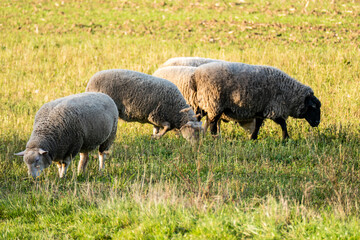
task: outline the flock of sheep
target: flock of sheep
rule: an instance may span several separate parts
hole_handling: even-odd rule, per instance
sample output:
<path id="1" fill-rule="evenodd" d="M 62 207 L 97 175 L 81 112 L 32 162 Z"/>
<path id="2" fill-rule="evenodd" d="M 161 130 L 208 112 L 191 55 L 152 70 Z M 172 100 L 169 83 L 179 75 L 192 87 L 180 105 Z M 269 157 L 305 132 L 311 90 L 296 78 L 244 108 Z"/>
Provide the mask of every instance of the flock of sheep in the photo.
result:
<path id="1" fill-rule="evenodd" d="M 110 147 L 115 139 L 118 119 L 152 124 L 154 128 L 152 137 L 159 138 L 171 129 L 178 129 L 183 137 L 193 144 L 197 143 L 201 135 L 206 133 L 208 126 L 213 136 L 217 136 L 221 121 L 235 121 L 251 133 L 251 139 L 256 139 L 264 119 L 271 119 L 281 126 L 284 140 L 289 137 L 285 120 L 290 116 L 296 118 L 305 118 L 312 127 L 318 126 L 320 122 L 320 112 L 321 102 L 315 97 L 311 88 L 302 84 L 276 68 L 204 58 L 190 57 L 170 58 L 152 75 L 129 70 L 117 69 L 101 71 L 97 73 L 90 79 L 86 88 L 86 92 L 65 97 L 44 104 L 36 114 L 32 133 L 24 151 L 15 154 L 23 157 L 31 175 L 35 178 L 39 176 L 42 170 L 48 167 L 53 161 L 57 163 L 60 177 L 64 177 L 71 161 L 80 151 L 80 159 L 78 167 L 78 173 L 82 173 L 85 169 L 89 158 L 88 152 L 95 149 L 99 146 L 99 164 L 100 170 L 104 168 L 105 153 Z M 206 117 L 204 127 L 200 121 L 202 117 Z"/>

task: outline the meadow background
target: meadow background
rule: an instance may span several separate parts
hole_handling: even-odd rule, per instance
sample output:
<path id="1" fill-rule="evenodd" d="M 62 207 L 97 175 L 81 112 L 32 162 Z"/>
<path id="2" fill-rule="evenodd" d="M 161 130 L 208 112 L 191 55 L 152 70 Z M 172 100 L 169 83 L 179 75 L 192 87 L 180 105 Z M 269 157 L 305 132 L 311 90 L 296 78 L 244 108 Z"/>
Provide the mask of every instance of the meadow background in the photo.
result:
<path id="1" fill-rule="evenodd" d="M 360 57 L 360 3 L 356 0 L 264 1 L 260 0 L 180 1 L 137 0 L 133 1 L 55 1 L 1 0 L 0 8 L 0 238 L 7 239 L 206 239 L 359 239 L 360 177 L 359 155 L 360 133 Z M 45 170 L 37 181 L 30 178 L 23 160 L 13 154 L 24 149 L 31 132 L 35 112 L 46 102 L 68 95 L 83 92 L 90 77 L 100 70 L 116 68 L 129 69 L 151 74 L 167 59 L 179 56 L 196 56 L 277 67 L 303 83 L 311 86 L 322 103 L 322 119 L 318 128 L 311 128 L 304 120 L 288 119 L 290 141 L 282 142 L 280 127 L 270 121 L 266 121 L 257 141 L 250 141 L 247 133 L 233 123 L 222 123 L 222 138 L 215 140 L 208 134 L 199 147 L 193 148 L 182 138 L 177 138 L 172 131 L 157 141 L 151 139 L 152 126 L 133 123 L 119 122 L 117 137 L 103 173 L 99 173 L 95 150 L 89 164 L 87 174 L 76 176 L 77 156 L 70 167 L 66 179 L 59 179 L 55 164 Z"/>

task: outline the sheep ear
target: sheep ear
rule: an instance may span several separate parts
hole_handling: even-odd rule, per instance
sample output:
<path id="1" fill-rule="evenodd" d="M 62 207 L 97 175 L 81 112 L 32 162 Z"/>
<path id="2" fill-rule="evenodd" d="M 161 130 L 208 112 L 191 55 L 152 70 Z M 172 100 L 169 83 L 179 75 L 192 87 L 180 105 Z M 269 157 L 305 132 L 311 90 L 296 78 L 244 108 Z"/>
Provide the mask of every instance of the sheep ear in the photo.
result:
<path id="1" fill-rule="evenodd" d="M 24 151 L 16 153 L 14 154 L 17 156 L 24 156 L 26 150 L 24 150 Z"/>
<path id="2" fill-rule="evenodd" d="M 201 116 L 201 113 L 199 113 L 193 116 L 196 118 L 197 118 Z"/>
<path id="3" fill-rule="evenodd" d="M 46 151 L 40 148 L 39 151 L 40 155 L 44 155 L 48 154 L 48 151 Z"/>
<path id="4" fill-rule="evenodd" d="M 180 110 L 180 113 L 187 112 L 191 110 L 193 108 L 190 107 Z"/>

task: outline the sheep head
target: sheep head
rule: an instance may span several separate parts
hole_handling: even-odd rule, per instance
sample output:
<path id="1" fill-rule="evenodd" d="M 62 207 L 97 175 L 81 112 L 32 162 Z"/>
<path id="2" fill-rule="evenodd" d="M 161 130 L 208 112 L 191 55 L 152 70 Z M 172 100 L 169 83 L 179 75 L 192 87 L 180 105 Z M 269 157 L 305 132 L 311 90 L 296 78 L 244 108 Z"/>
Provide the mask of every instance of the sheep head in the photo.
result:
<path id="1" fill-rule="evenodd" d="M 188 122 L 180 128 L 180 131 L 183 137 L 193 145 L 198 143 L 200 138 L 200 133 L 201 135 L 204 131 L 203 127 L 201 126 L 202 124 L 202 122 L 189 121 L 190 122 Z"/>
<path id="2" fill-rule="evenodd" d="M 29 174 L 31 174 L 34 179 L 38 177 L 42 171 L 44 169 L 50 166 L 51 162 L 52 162 L 48 153 L 48 151 L 46 151 L 40 148 L 28 149 L 27 147 L 27 149 L 21 152 L 17 153 L 14 154 L 18 156 L 23 156 L 24 161 L 27 165 Z"/>
<path id="3" fill-rule="evenodd" d="M 321 103 L 314 95 L 310 95 L 305 98 L 305 106 L 301 114 L 301 118 L 305 118 L 312 127 L 316 127 L 318 126 L 320 122 L 321 112 L 320 107 L 321 109 Z"/>

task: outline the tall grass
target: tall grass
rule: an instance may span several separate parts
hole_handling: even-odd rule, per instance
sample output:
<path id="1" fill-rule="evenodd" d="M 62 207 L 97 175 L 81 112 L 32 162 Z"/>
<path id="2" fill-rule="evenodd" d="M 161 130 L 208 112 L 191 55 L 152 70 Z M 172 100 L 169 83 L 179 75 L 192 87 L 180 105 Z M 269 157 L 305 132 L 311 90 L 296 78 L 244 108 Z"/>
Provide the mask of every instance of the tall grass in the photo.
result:
<path id="1" fill-rule="evenodd" d="M 252 1 L 81 1 L 3 1 L 0 6 L 0 165 L 0 236 L 5 239 L 22 238 L 60 238 L 137 239 L 141 238 L 230 239 L 253 238 L 257 239 L 336 238 L 358 238 L 360 173 L 359 166 L 359 72 L 359 25 L 356 20 L 360 13 L 357 1 L 338 1 L 280 1 L 274 2 Z M 304 120 L 288 119 L 291 140 L 283 143 L 279 126 L 267 120 L 261 130 L 258 141 L 249 141 L 247 133 L 234 123 L 222 123 L 222 138 L 215 140 L 208 135 L 196 149 L 171 132 L 158 141 L 149 138 L 153 127 L 136 123 L 119 122 L 117 137 L 103 173 L 98 172 L 95 151 L 86 174 L 79 176 L 75 175 L 78 156 L 72 162 L 66 179 L 58 179 L 56 166 L 49 166 L 35 182 L 28 176 L 25 164 L 12 154 L 24 149 L 31 132 L 35 113 L 44 103 L 57 98 L 84 91 L 88 79 L 99 70 L 121 68 L 134 70 L 151 74 L 167 59 L 176 56 L 196 56 L 275 66 L 312 88 L 322 103 L 322 121 L 318 128 L 313 129 Z"/>

